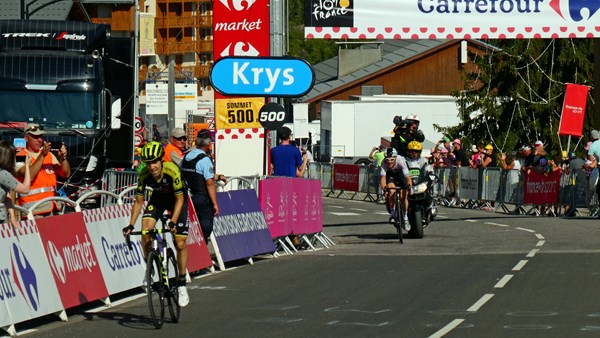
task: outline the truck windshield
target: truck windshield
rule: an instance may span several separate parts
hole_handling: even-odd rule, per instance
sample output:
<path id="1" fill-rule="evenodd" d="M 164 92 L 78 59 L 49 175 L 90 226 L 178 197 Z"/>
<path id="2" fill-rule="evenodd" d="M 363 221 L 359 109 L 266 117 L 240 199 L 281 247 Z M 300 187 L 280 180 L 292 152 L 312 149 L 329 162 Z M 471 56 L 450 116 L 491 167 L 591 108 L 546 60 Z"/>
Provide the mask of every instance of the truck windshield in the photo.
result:
<path id="1" fill-rule="evenodd" d="M 101 128 L 98 118 L 101 105 L 101 97 L 100 92 L 62 91 L 34 91 L 0 90 L 0 122 L 34 122 L 44 125 L 49 128 L 95 129 Z"/>

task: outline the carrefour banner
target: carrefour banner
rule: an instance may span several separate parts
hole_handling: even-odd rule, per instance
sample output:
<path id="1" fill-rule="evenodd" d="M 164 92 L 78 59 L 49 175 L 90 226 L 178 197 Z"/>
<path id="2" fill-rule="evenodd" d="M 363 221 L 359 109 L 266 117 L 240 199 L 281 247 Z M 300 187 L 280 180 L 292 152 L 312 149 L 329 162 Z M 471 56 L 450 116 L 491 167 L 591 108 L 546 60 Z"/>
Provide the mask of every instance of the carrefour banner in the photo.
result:
<path id="1" fill-rule="evenodd" d="M 594 38 L 600 36 L 600 29 L 598 29 L 600 1 L 575 0 L 392 0 L 306 0 L 305 4 L 305 37 L 323 39 L 464 39 L 547 38 Z"/>
<path id="2" fill-rule="evenodd" d="M 16 230 L 9 224 L 0 224 L 0 326 L 3 327 L 60 311 L 64 309 L 40 240 L 40 236 L 34 221 L 22 221 L 20 229 Z"/>

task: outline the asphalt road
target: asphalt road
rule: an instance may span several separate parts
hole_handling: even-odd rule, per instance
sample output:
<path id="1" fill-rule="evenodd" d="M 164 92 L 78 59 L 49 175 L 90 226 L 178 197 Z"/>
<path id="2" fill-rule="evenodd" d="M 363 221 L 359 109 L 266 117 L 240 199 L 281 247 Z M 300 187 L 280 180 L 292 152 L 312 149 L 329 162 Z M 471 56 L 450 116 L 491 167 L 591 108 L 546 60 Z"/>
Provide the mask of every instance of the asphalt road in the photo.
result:
<path id="1" fill-rule="evenodd" d="M 388 223 L 383 206 L 367 202 L 324 198 L 324 233 L 337 244 L 333 247 L 316 251 L 305 250 L 293 255 L 257 258 L 253 265 L 242 263 L 223 272 L 201 275 L 189 285 L 191 304 L 183 309 L 180 324 L 165 323 L 162 330 L 155 330 L 149 321 L 146 299 L 142 297 L 97 312 L 82 308 L 69 311 L 69 322 L 63 323 L 49 317 L 34 323 L 21 324 L 16 328 L 27 337 L 155 337 L 167 335 L 171 337 L 523 337 L 600 337 L 600 257 L 598 247 L 599 221 L 591 218 L 569 219 L 510 215 L 453 208 L 439 208 L 439 218 L 427 228 L 423 239 L 405 239 L 404 244 L 398 244 L 394 228 Z M 136 292 L 122 296 L 137 296 Z"/>

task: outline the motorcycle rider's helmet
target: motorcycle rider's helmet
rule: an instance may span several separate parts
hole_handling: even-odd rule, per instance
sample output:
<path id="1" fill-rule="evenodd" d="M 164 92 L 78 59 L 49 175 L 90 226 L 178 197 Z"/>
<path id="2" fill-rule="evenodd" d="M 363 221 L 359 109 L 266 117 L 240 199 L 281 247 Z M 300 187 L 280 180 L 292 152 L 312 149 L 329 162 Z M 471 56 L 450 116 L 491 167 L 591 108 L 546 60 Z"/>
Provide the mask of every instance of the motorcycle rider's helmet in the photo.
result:
<path id="1" fill-rule="evenodd" d="M 422 150 L 422 145 L 420 142 L 416 141 L 412 141 L 408 143 L 407 154 L 409 158 L 418 158 L 421 156 Z"/>
<path id="2" fill-rule="evenodd" d="M 410 114 L 412 115 L 408 115 L 405 119 L 407 121 L 416 124 L 418 126 L 420 122 L 419 119 L 416 114 Z"/>
<path id="3" fill-rule="evenodd" d="M 143 162 L 148 163 L 154 162 L 163 158 L 164 154 L 164 149 L 161 143 L 153 141 L 147 144 L 142 150 L 140 157 Z"/>
<path id="4" fill-rule="evenodd" d="M 398 155 L 396 148 L 390 147 L 385 150 L 385 158 L 387 162 L 395 162 Z"/>

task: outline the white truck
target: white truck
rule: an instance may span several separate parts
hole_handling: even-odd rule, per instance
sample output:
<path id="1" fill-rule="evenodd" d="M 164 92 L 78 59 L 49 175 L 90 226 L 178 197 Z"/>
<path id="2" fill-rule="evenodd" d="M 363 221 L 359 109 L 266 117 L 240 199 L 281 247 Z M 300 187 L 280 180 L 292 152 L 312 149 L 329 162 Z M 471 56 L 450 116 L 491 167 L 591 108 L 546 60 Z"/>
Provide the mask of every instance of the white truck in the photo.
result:
<path id="1" fill-rule="evenodd" d="M 444 136 L 432 126 L 436 124 L 443 127 L 456 125 L 460 122 L 459 117 L 459 108 L 455 98 L 450 96 L 416 95 L 375 95 L 373 96 L 358 96 L 353 100 L 326 100 L 321 102 L 320 151 L 321 159 L 329 159 L 336 162 L 363 164 L 371 163 L 368 157 L 373 147 L 381 145 L 381 138 L 390 139 L 393 134 L 393 118 L 398 115 L 404 118 L 408 115 L 415 114 L 419 117 L 420 123 L 419 129 L 423 131 L 426 137 L 424 144 L 424 154 Z"/>

